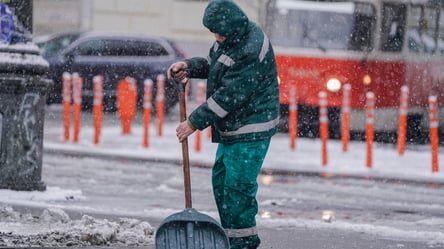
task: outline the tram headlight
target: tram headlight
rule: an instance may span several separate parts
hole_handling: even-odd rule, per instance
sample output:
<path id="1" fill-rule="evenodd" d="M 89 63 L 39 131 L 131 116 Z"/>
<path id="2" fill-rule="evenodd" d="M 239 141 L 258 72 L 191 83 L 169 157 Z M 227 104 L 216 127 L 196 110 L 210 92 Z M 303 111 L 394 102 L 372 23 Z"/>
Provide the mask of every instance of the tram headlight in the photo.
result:
<path id="1" fill-rule="evenodd" d="M 370 85 L 372 81 L 372 79 L 370 75 L 368 74 L 367 74 L 363 76 L 363 84 L 366 86 Z"/>
<path id="2" fill-rule="evenodd" d="M 339 79 L 335 78 L 329 78 L 326 84 L 327 91 L 328 89 L 331 92 L 337 92 L 341 89 L 342 85 L 341 81 Z"/>

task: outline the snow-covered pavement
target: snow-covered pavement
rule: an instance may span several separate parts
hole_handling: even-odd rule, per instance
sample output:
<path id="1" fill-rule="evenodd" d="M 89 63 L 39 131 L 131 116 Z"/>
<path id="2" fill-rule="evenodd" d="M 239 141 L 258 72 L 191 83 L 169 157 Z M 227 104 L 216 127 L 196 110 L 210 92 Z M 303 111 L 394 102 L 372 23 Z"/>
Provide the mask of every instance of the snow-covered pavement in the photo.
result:
<path id="1" fill-rule="evenodd" d="M 403 156 L 398 155 L 396 144 L 373 143 L 373 162 L 371 168 L 366 167 L 367 146 L 364 142 L 351 141 L 346 152 L 342 152 L 342 144 L 340 140 L 328 140 L 328 164 L 322 167 L 321 154 L 321 139 L 296 138 L 296 149 L 290 149 L 290 141 L 287 134 L 279 133 L 273 137 L 268 154 L 263 166 L 264 170 L 288 172 L 305 172 L 343 174 L 351 176 L 384 178 L 444 183 L 444 147 L 439 147 L 438 164 L 441 168 L 439 172 L 432 173 L 432 154 L 430 145 L 408 145 Z M 94 131 L 92 127 L 92 120 L 82 120 L 82 125 L 79 142 L 76 144 L 71 141 L 64 141 L 63 134 L 62 120 L 59 105 L 48 109 L 47 114 L 47 119 L 60 120 L 60 123 L 52 122 L 46 126 L 45 131 L 44 148 L 48 150 L 55 150 L 110 155 L 120 155 L 129 157 L 159 159 L 157 160 L 181 161 L 181 148 L 175 136 L 175 130 L 178 116 L 174 110 L 167 116 L 162 128 L 162 137 L 157 134 L 158 127 L 154 116 L 149 131 L 149 148 L 143 147 L 143 130 L 141 113 L 139 112 L 132 126 L 132 133 L 128 135 L 122 135 L 119 119 L 114 114 L 109 114 L 105 117 L 99 144 L 93 144 Z M 201 134 L 201 151 L 195 151 L 196 135 L 192 135 L 189 139 L 190 160 L 192 165 L 212 165 L 216 147 L 208 138 L 208 131 L 204 130 Z"/>

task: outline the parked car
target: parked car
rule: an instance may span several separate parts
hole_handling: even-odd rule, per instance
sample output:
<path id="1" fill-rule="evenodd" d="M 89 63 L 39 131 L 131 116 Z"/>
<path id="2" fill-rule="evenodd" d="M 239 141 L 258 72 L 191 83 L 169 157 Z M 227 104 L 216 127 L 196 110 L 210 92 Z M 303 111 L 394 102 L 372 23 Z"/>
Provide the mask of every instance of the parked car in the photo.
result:
<path id="1" fill-rule="evenodd" d="M 91 108 L 93 101 L 93 76 L 102 75 L 104 79 L 104 109 L 110 111 L 115 110 L 117 82 L 129 76 L 136 80 L 138 88 L 138 106 L 143 107 L 143 84 L 146 79 L 152 79 L 154 83 L 153 97 L 156 93 L 156 78 L 160 74 L 166 75 L 166 71 L 173 62 L 184 59 L 186 55 L 174 41 L 151 35 L 93 32 L 81 32 L 79 33 L 67 33 L 56 35 L 52 38 L 43 42 L 35 41 L 41 49 L 41 54 L 50 64 L 48 75 L 54 82 L 54 86 L 51 90 L 48 97 L 48 104 L 62 102 L 62 76 L 64 72 L 77 72 L 83 80 L 82 105 L 85 109 Z M 166 112 L 178 102 L 177 87 L 167 80 L 165 86 L 165 106 Z"/>

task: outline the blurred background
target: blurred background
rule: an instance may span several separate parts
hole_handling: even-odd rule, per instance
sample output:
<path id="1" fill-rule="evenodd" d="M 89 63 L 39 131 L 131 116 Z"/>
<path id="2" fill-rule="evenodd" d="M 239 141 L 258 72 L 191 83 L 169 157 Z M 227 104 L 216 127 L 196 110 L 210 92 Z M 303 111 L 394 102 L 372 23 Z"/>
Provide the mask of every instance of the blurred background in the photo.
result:
<path id="1" fill-rule="evenodd" d="M 25 0 L 33 4 L 33 33 L 34 37 L 55 33 L 71 31 L 110 31 L 144 33 L 152 34 L 180 41 L 185 49 L 194 55 L 206 55 L 208 46 L 202 48 L 202 44 L 209 44 L 213 41 L 213 37 L 202 24 L 202 18 L 204 9 L 208 2 L 207 0 L 128 0 L 122 1 L 114 0 Z M 263 23 L 264 7 L 269 0 L 259 0 L 255 1 L 241 0 L 236 2 L 246 11 L 250 18 L 257 22 Z"/>
<path id="2" fill-rule="evenodd" d="M 351 139 L 364 140 L 367 115 L 365 108 L 367 93 L 375 94 L 375 137 L 376 141 L 395 142 L 398 136 L 401 89 L 407 89 L 410 94 L 407 98 L 408 113 L 406 117 L 407 140 L 423 142 L 429 141 L 429 97 L 444 99 L 444 72 L 444 1 L 436 0 L 269 0 L 235 0 L 253 21 L 258 23 L 269 37 L 275 51 L 278 73 L 281 122 L 279 126 L 281 131 L 288 131 L 290 100 L 295 100 L 297 123 L 293 132 L 301 136 L 319 137 L 319 92 L 327 93 L 329 138 L 341 138 L 341 130 L 350 130 Z M 91 99 L 92 95 L 92 80 L 94 75 L 103 74 L 109 91 L 105 96 L 115 97 L 115 87 L 118 80 L 129 75 L 137 79 L 140 85 L 138 95 L 141 104 L 143 79 L 151 78 L 155 82 L 157 74 L 163 74 L 172 62 L 191 56 L 206 56 L 215 37 L 202 25 L 202 16 L 208 0 L 20 0 L 4 0 L 30 32 L 42 55 L 49 63 L 55 86 L 49 99 L 61 100 L 61 72 L 80 71 Z M 79 33 L 85 31 L 96 31 L 107 32 L 108 37 L 93 38 L 106 45 L 91 47 L 86 37 L 63 40 L 50 57 L 43 43 L 58 33 Z M 140 37 L 114 37 L 116 46 L 111 46 L 111 37 L 121 32 L 159 36 L 168 40 L 168 44 L 164 41 L 156 40 L 156 49 L 151 49 L 147 39 L 138 47 L 128 45 L 128 40 L 137 41 Z M 438 105 L 439 133 L 444 139 L 444 109 L 441 100 Z M 350 121 L 342 122 L 342 107 L 351 110 Z M 151 53 L 148 57 L 140 52 L 143 47 Z M 157 61 L 147 65 L 149 58 Z M 118 69 L 126 69 L 123 73 L 116 73 Z M 82 47 L 84 43 L 89 46 L 87 51 Z M 119 64 L 123 59 L 127 59 L 124 64 Z M 139 65 L 136 69 L 127 66 Z M 350 93 L 345 94 L 345 89 L 349 89 Z M 131 75 L 126 72 L 137 72 Z M 60 50 L 69 45 L 68 49 Z M 111 64 L 107 59 L 113 59 Z"/>

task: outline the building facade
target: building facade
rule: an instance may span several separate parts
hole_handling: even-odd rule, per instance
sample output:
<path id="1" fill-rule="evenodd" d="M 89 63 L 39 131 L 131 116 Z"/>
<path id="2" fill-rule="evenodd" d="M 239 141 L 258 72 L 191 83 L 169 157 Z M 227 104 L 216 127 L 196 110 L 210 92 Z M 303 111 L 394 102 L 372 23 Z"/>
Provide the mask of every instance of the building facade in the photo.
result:
<path id="1" fill-rule="evenodd" d="M 33 0 L 34 9 L 33 22 L 34 35 L 41 35 L 66 31 L 74 31 L 78 30 L 91 31 L 106 31 L 148 33 L 162 36 L 178 40 L 206 42 L 214 39 L 202 25 L 202 15 L 209 0 L 127 0 L 123 1 L 119 0 Z M 236 2 L 244 9 L 252 20 L 261 23 L 261 18 L 265 4 L 269 0 L 237 0 Z"/>

